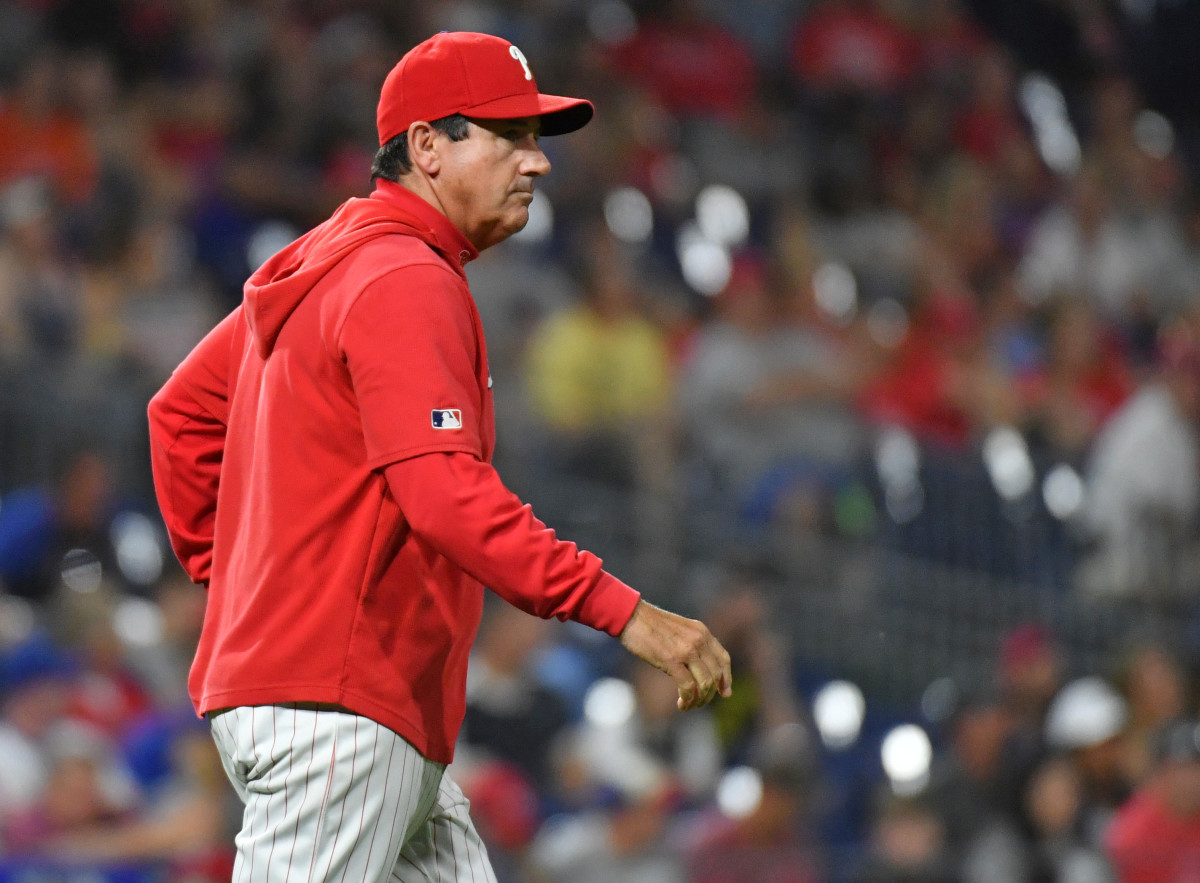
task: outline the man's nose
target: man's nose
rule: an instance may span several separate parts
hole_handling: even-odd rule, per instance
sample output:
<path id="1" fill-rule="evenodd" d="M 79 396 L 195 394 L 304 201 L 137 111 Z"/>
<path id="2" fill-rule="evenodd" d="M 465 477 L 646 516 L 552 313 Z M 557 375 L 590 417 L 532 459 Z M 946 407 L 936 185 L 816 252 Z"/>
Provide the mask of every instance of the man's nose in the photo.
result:
<path id="1" fill-rule="evenodd" d="M 521 168 L 524 174 L 536 177 L 547 174 L 551 170 L 551 165 L 536 139 L 530 134 L 527 138 L 528 143 L 525 147 L 525 158 Z"/>

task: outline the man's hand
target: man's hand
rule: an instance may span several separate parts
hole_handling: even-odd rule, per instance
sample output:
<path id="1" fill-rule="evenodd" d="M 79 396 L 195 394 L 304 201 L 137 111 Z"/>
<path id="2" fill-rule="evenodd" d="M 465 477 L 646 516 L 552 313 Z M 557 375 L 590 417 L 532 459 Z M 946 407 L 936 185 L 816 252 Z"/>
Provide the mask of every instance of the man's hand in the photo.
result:
<path id="1" fill-rule="evenodd" d="M 676 683 L 679 694 L 677 705 L 680 711 L 705 706 L 719 693 L 724 697 L 730 696 L 732 680 L 729 655 L 704 624 L 656 607 L 643 600 L 638 603 L 632 616 L 619 636 L 622 645 L 631 653 L 669 675 Z"/>

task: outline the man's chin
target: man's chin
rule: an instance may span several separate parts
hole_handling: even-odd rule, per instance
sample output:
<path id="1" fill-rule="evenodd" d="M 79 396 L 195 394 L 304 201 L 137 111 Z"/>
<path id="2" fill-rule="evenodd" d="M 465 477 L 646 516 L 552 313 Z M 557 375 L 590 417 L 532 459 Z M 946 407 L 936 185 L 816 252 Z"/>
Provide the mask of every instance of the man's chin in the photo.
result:
<path id="1" fill-rule="evenodd" d="M 499 230 L 503 232 L 503 239 L 506 239 L 522 231 L 528 225 L 530 218 L 528 209 L 523 207 L 519 212 L 514 212 L 506 218 L 499 226 Z"/>
<path id="2" fill-rule="evenodd" d="M 504 241 L 525 228 L 529 221 L 529 212 L 523 208 L 519 213 L 515 212 L 509 214 L 489 228 L 482 241 L 473 238 L 477 248 L 481 251 Z"/>

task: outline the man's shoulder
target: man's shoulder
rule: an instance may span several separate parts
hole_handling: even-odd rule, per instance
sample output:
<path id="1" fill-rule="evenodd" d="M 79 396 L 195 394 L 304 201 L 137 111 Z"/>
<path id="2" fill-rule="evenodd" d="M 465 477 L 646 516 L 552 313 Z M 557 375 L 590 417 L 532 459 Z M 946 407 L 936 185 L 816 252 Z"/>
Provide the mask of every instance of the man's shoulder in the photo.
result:
<path id="1" fill-rule="evenodd" d="M 474 309 L 472 297 L 466 279 L 456 271 L 444 255 L 416 236 L 389 233 L 365 242 L 343 261 L 337 273 L 326 279 L 326 291 L 320 306 L 323 322 L 334 340 L 338 340 L 350 315 L 375 316 L 380 308 L 391 314 L 398 309 L 406 312 L 426 314 L 433 310 L 443 315 L 459 316 L 466 323 Z"/>
<path id="2" fill-rule="evenodd" d="M 363 243 L 347 256 L 335 274 L 327 278 L 327 296 L 325 309 L 331 309 L 340 314 L 354 307 L 368 291 L 385 288 L 390 299 L 408 292 L 427 296 L 432 289 L 470 294 L 466 280 L 456 272 L 445 257 L 418 236 L 388 233 Z"/>
<path id="3" fill-rule="evenodd" d="M 434 267 L 457 279 L 461 279 L 446 258 L 420 237 L 398 233 L 390 233 L 370 239 L 354 251 L 350 258 L 356 272 L 367 272 L 375 276 L 417 267 Z"/>

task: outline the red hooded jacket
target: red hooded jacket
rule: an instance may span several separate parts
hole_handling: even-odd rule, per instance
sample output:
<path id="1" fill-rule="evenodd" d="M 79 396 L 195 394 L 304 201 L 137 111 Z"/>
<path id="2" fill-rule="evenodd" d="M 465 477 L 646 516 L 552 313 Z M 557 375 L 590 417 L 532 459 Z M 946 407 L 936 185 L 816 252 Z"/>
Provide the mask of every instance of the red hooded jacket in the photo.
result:
<path id="1" fill-rule="evenodd" d="M 149 405 L 155 489 L 174 549 L 192 579 L 209 587 L 205 623 L 190 678 L 190 691 L 199 714 L 226 707 L 303 701 L 339 704 L 399 732 L 429 759 L 448 764 L 464 712 L 467 657 L 481 616 L 483 584 L 533 615 L 576 620 L 617 636 L 631 616 L 639 594 L 601 569 L 600 559 L 560 540 L 503 486 L 490 463 L 494 442 L 492 392 L 482 328 L 462 267 L 477 251 L 440 212 L 399 185 L 383 181 L 369 199 L 349 199 L 331 218 L 270 259 L 246 284 L 244 301 L 197 346 Z"/>

